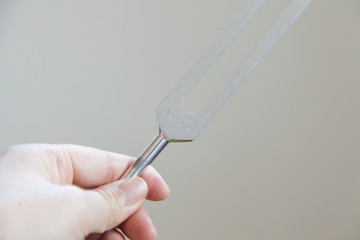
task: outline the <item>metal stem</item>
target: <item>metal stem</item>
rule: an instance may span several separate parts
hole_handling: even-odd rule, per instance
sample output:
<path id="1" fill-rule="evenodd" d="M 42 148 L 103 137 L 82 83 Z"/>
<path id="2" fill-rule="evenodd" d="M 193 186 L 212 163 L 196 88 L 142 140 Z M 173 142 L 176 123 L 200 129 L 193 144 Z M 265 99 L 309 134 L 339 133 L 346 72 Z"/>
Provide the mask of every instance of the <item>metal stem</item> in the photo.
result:
<path id="1" fill-rule="evenodd" d="M 165 147 L 168 143 L 168 140 L 163 136 L 161 132 L 152 140 L 152 141 L 142 154 L 138 158 L 128 170 L 124 175 L 124 176 L 121 178 L 126 180 L 137 176 L 149 165 L 152 163 L 152 162 L 157 156 Z"/>

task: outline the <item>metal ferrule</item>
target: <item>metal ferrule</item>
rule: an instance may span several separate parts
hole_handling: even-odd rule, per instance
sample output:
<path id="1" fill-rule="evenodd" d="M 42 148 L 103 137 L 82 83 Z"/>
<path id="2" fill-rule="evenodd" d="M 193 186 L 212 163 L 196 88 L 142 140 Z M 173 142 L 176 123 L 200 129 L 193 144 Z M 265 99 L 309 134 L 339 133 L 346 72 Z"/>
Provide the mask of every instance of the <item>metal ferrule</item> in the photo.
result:
<path id="1" fill-rule="evenodd" d="M 122 178 L 123 179 L 127 180 L 134 177 L 139 176 L 142 171 L 149 165 L 150 165 L 160 152 L 165 148 L 168 143 L 168 141 L 165 136 L 164 137 L 160 131 L 159 133 L 152 141 L 142 154 L 137 159 L 124 175 Z"/>

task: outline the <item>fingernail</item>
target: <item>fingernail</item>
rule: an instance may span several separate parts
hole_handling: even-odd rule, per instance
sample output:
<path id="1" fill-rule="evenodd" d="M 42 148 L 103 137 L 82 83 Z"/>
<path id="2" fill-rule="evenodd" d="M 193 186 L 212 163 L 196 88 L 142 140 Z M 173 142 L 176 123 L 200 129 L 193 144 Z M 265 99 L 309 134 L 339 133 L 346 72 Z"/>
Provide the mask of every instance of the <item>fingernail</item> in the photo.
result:
<path id="1" fill-rule="evenodd" d="M 126 203 L 129 207 L 129 205 L 133 205 L 145 199 L 146 197 L 148 188 L 146 183 L 142 178 L 138 177 L 137 177 L 124 182 L 119 186 L 124 193 L 125 193 L 126 199 Z"/>

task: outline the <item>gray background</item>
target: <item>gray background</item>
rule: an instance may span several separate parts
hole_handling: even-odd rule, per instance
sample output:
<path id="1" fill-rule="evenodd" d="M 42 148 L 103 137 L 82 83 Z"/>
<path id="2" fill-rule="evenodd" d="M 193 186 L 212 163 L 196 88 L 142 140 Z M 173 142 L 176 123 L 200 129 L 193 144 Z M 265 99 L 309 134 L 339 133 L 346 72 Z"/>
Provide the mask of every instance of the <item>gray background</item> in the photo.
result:
<path id="1" fill-rule="evenodd" d="M 162 203 L 146 203 L 160 234 L 158 239 L 264 239 L 351 240 L 360 239 L 360 55 L 360 1 L 317 0 L 310 6 L 196 140 L 192 143 L 176 143 L 169 145 L 154 163 L 173 190 L 169 199 Z M 236 0 L 209 1 L 205 0 L 189 1 L 58 1 L 40 0 L 32 1 L 0 0 L 0 152 L 17 143 L 39 142 L 79 144 L 137 156 L 158 131 L 154 111 L 156 106 L 245 2 Z M 256 31 L 246 30 L 224 56 L 186 100 L 185 104 L 190 110 L 197 109 L 206 99 L 231 69 L 235 67 L 257 38 L 261 29 L 268 27 L 276 14 L 286 1 L 269 1 L 253 24 Z"/>

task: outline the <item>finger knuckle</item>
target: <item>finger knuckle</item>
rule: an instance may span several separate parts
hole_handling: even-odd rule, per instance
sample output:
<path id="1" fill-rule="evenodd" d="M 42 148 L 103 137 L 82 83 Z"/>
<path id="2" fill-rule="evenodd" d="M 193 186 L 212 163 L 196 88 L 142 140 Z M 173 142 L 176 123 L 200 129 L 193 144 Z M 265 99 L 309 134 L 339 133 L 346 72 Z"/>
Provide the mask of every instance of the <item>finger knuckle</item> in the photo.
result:
<path id="1" fill-rule="evenodd" d="M 121 220 L 121 210 L 125 200 L 124 195 L 121 189 L 116 187 L 111 187 L 113 188 L 105 189 L 97 189 L 96 191 L 99 193 L 106 203 L 107 207 L 107 217 L 106 215 L 107 226 L 114 226 L 118 225 L 120 220 Z"/>

